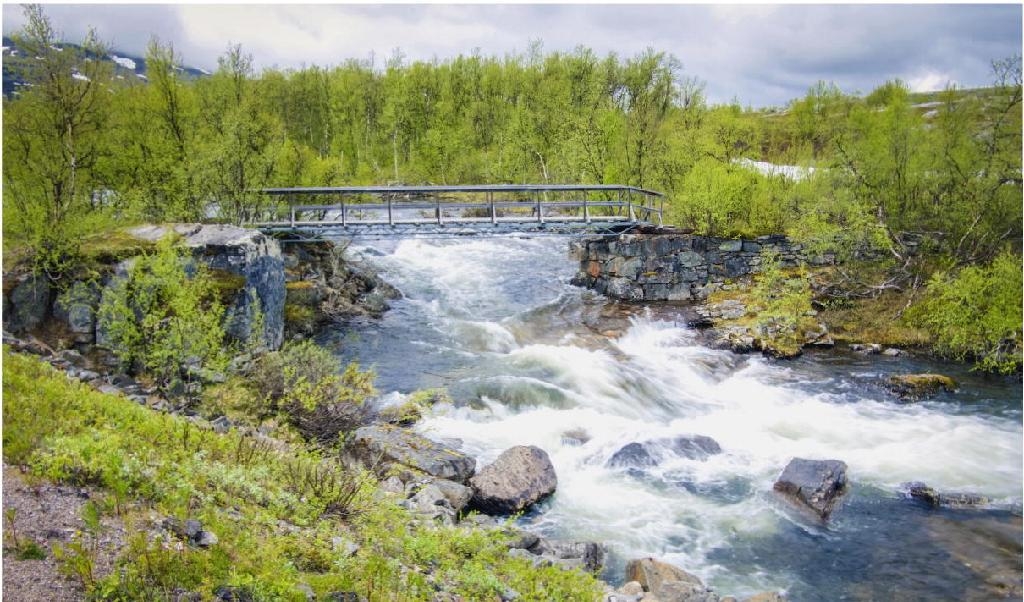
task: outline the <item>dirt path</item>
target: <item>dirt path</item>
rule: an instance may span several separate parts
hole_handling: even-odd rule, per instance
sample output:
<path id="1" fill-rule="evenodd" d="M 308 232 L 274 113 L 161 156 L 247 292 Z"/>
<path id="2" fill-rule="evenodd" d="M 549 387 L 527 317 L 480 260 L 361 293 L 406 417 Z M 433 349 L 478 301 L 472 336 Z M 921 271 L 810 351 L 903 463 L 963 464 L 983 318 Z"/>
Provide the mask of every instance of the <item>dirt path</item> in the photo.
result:
<path id="1" fill-rule="evenodd" d="M 32 485 L 18 469 L 4 464 L 3 469 L 3 596 L 4 602 L 55 602 L 85 600 L 84 590 L 76 580 L 61 575 L 52 549 L 57 544 L 65 545 L 79 537 L 85 526 L 82 517 L 82 509 L 92 495 L 90 489 L 55 485 L 49 482 Z M 106 517 L 96 556 L 96 576 L 109 574 L 118 551 L 123 544 L 124 532 L 118 521 Z M 19 560 L 15 551 L 15 536 L 24 548 L 25 542 L 34 541 L 45 554 L 45 558 Z M 12 529 L 10 514 L 12 508 L 14 512 Z"/>

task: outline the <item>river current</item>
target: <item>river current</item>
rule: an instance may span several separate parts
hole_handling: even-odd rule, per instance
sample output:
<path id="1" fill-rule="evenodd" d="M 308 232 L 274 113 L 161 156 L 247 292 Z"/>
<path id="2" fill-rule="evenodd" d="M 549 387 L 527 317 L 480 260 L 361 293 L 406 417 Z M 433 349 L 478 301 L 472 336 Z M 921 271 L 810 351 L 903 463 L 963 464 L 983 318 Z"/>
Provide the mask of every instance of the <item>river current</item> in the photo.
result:
<path id="1" fill-rule="evenodd" d="M 841 350 L 811 352 L 791 362 L 710 349 L 686 323 L 685 309 L 624 307 L 568 283 L 577 266 L 569 256 L 567 237 L 546 237 L 356 242 L 348 250 L 404 293 L 383 318 L 330 329 L 318 337 L 344 360 L 374 368 L 384 403 L 399 403 L 411 390 L 446 386 L 455 403 L 436 406 L 416 428 L 433 439 L 455 439 L 482 467 L 512 445 L 537 445 L 549 453 L 559 478 L 557 494 L 519 521 L 524 527 L 553 538 L 601 541 L 610 547 L 605 578 L 620 582 L 626 559 L 651 555 L 694 572 L 723 595 L 748 595 L 762 591 L 785 591 L 792 600 L 928 600 L 993 599 L 1019 585 L 1022 484 L 1022 392 L 1019 380 L 984 377 L 957 366 L 908 357 L 861 356 Z M 842 460 L 848 464 L 849 494 L 827 526 L 811 525 L 793 514 L 772 493 L 772 483 L 792 457 Z M 625 444 L 681 435 L 705 435 L 719 442 L 723 452 L 701 460 L 674 456 L 644 471 L 608 467 L 608 459 Z M 887 374 L 936 371 L 958 378 L 962 390 L 925 402 L 901 405 L 877 384 Z M 903 495 L 907 481 L 922 481 L 940 491 L 966 491 L 990 497 L 994 502 L 982 510 L 929 509 Z"/>

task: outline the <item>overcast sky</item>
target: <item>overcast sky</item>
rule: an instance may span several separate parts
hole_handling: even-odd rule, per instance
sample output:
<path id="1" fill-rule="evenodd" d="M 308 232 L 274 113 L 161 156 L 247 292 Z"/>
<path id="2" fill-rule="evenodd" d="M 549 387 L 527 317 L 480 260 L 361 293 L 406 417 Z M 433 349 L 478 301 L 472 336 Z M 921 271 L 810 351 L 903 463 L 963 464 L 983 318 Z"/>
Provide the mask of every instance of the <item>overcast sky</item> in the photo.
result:
<path id="1" fill-rule="evenodd" d="M 378 66 L 399 47 L 410 60 L 445 58 L 479 49 L 485 56 L 525 51 L 531 40 L 541 39 L 545 51 L 570 50 L 578 45 L 589 46 L 602 55 L 612 51 L 628 57 L 650 47 L 672 53 L 682 61 L 684 74 L 702 79 L 711 102 L 738 100 L 746 106 L 781 105 L 804 94 L 817 80 L 833 81 L 845 91 L 866 93 L 885 80 L 900 77 L 917 90 L 941 89 L 950 81 L 966 87 L 990 83 L 990 61 L 1020 53 L 1022 42 L 1022 8 L 1021 4 L 987 5 L 565 5 L 543 4 L 521 5 L 65 5 L 49 4 L 44 10 L 68 41 L 80 40 L 88 25 L 96 28 L 101 38 L 123 52 L 142 55 L 151 34 L 174 43 L 188 65 L 211 70 L 229 42 L 241 43 L 259 67 L 331 66 L 349 58 L 376 57 Z M 19 28 L 24 21 L 18 4 L 3 5 L 3 34 Z"/>

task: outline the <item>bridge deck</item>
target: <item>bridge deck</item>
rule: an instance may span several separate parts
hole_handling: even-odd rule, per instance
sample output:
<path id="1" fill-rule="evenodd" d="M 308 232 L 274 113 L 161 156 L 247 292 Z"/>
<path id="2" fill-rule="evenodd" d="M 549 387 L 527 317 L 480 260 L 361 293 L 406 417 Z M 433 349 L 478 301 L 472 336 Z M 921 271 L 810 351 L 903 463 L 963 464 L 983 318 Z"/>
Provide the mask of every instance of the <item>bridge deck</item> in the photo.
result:
<path id="1" fill-rule="evenodd" d="M 386 236 L 389 231 L 400 236 L 427 229 L 437 232 L 468 234 L 504 231 L 559 231 L 568 229 L 601 230 L 612 226 L 662 224 L 662 193 L 635 187 L 615 185 L 468 185 L 464 186 L 432 186 L 273 188 L 262 191 L 275 199 L 270 208 L 247 222 L 250 226 L 269 232 L 319 235 L 334 232 L 352 236 Z"/>

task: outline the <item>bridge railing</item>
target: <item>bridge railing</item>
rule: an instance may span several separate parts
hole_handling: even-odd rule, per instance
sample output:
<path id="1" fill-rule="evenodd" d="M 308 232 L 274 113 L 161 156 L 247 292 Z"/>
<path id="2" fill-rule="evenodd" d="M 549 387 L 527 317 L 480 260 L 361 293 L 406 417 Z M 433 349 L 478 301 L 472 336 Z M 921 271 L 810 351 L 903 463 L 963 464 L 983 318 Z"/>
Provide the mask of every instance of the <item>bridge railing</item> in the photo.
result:
<path id="1" fill-rule="evenodd" d="M 249 225 L 266 229 L 279 230 L 334 227 L 433 224 L 441 227 L 447 224 L 553 223 L 564 224 L 574 223 L 581 224 L 618 222 L 629 223 L 663 223 L 663 194 L 636 187 L 616 185 L 468 185 L 463 186 L 396 186 L 275 188 L 263 190 L 275 200 L 249 221 Z"/>

